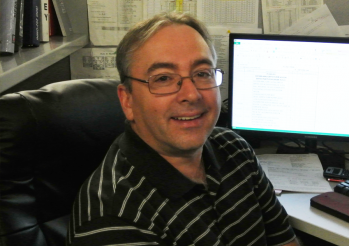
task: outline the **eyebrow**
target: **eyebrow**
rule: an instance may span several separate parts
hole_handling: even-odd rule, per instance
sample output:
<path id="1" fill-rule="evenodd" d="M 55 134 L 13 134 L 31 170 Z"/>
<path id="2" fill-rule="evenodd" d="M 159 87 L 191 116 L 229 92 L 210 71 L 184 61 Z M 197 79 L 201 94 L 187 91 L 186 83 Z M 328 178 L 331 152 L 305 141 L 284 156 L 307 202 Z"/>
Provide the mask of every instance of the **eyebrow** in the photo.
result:
<path id="1" fill-rule="evenodd" d="M 178 68 L 178 66 L 172 63 L 162 62 L 158 62 L 160 63 L 153 63 L 148 69 L 148 71 L 147 69 L 148 74 L 152 72 L 157 69 L 161 68 L 165 68 L 176 69 Z"/>
<path id="2" fill-rule="evenodd" d="M 174 64 L 175 63 L 163 62 L 157 62 L 159 63 L 154 63 L 148 68 L 147 72 L 148 74 L 156 70 L 157 69 L 161 68 L 178 69 L 178 65 Z M 203 58 L 201 59 L 195 60 L 193 64 L 191 65 L 191 69 L 193 69 L 198 66 L 203 64 L 207 64 L 208 65 L 213 66 L 213 62 L 209 59 L 207 58 Z"/>
<path id="3" fill-rule="evenodd" d="M 213 67 L 213 63 L 210 59 L 206 58 L 202 58 L 204 59 L 199 59 L 194 61 L 194 62 L 191 66 L 192 70 L 193 69 L 198 66 L 204 64 L 211 65 L 209 66 Z"/>

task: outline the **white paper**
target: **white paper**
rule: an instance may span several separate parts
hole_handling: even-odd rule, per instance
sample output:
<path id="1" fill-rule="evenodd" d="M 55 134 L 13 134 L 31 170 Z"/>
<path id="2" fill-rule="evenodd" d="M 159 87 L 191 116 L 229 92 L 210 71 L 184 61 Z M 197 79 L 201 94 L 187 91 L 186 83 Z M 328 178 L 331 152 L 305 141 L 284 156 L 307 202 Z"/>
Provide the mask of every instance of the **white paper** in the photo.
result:
<path id="1" fill-rule="evenodd" d="M 141 0 L 118 0 L 117 2 L 116 0 L 117 6 L 117 35 L 118 39 L 117 40 L 117 45 L 123 37 L 132 26 L 144 19 L 143 16 L 143 1 Z"/>
<path id="2" fill-rule="evenodd" d="M 250 28 L 258 28 L 258 0 L 219 0 L 215 1 L 209 0 L 120 0 L 116 1 L 112 0 L 87 0 L 88 8 L 90 41 L 95 46 L 106 46 L 117 45 L 130 28 L 139 21 L 147 19 L 162 12 L 168 12 L 175 11 L 186 12 L 203 21 L 208 26 L 213 26 L 220 25 Z"/>
<path id="3" fill-rule="evenodd" d="M 116 48 L 83 48 L 70 55 L 71 79 L 95 78 L 99 78 L 112 79 L 120 80 L 118 72 L 116 66 Z"/>
<path id="4" fill-rule="evenodd" d="M 323 169 L 319 157 L 315 154 L 265 154 L 257 156 L 264 171 L 273 185 L 275 189 L 298 192 L 307 192 L 320 193 L 332 191 L 330 184 L 323 176 Z"/>
<path id="5" fill-rule="evenodd" d="M 349 25 L 345 25 L 343 26 L 339 26 L 339 28 L 340 28 L 342 32 L 345 37 L 349 37 Z"/>
<path id="6" fill-rule="evenodd" d="M 106 1 L 98 0 L 87 0 L 88 10 L 89 29 L 90 39 L 91 43 L 96 46 L 101 45 L 117 45 L 119 40 L 117 34 L 118 34 L 117 29 L 117 12 L 116 1 L 104 0 Z"/>
<path id="7" fill-rule="evenodd" d="M 318 8 L 323 5 L 323 0 L 262 0 L 262 10 L 263 20 L 264 34 L 279 34 L 285 29 L 291 26 L 301 18 L 306 15 L 312 12 Z"/>
<path id="8" fill-rule="evenodd" d="M 164 12 L 169 12 L 176 11 L 189 13 L 196 17 L 197 15 L 197 0 L 143 0 L 143 19 L 147 19 L 152 17 L 153 15 L 158 14 Z"/>
<path id="9" fill-rule="evenodd" d="M 322 5 L 321 7 L 309 14 L 300 19 L 298 22 L 282 31 L 281 34 L 294 35 L 319 36 L 345 37 L 342 31 L 339 27 L 333 16 L 326 5 Z"/>
<path id="10" fill-rule="evenodd" d="M 225 72 L 223 76 L 223 82 L 221 86 L 220 85 L 221 97 L 222 101 L 228 98 L 228 91 L 229 87 L 228 83 L 229 75 L 229 33 L 262 33 L 262 29 L 254 28 L 246 28 L 230 27 L 232 28 L 226 27 L 216 26 L 214 27 L 208 27 L 208 30 L 212 39 L 218 58 L 216 67 L 221 69 Z"/>
<path id="11" fill-rule="evenodd" d="M 179 11 L 188 12 L 196 16 L 197 7 L 196 2 L 198 0 L 184 0 L 180 1 L 172 0 L 117 0 L 119 1 L 111 0 L 87 0 L 88 8 L 90 41 L 95 46 L 106 46 L 117 45 L 132 26 L 142 20 L 148 19 L 154 15 L 163 12 Z"/>
<path id="12" fill-rule="evenodd" d="M 218 0 L 214 1 L 210 0 L 197 0 L 197 17 L 208 26 L 219 25 L 223 25 L 231 27 L 234 26 L 252 28 L 258 28 L 258 8 L 259 0 Z"/>

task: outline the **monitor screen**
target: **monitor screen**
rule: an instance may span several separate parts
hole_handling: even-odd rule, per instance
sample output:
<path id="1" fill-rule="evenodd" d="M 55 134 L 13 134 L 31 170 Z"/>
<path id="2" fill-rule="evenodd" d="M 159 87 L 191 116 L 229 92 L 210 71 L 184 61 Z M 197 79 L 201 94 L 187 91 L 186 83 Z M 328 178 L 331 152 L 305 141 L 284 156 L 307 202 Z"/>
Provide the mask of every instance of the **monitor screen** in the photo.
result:
<path id="1" fill-rule="evenodd" d="M 320 140 L 332 139 L 334 140 L 345 139 L 349 140 L 349 114 L 347 108 L 349 104 L 349 38 L 298 36 L 267 35 L 257 34 L 230 34 L 229 75 L 229 111 L 230 127 L 242 135 L 284 136 Z"/>

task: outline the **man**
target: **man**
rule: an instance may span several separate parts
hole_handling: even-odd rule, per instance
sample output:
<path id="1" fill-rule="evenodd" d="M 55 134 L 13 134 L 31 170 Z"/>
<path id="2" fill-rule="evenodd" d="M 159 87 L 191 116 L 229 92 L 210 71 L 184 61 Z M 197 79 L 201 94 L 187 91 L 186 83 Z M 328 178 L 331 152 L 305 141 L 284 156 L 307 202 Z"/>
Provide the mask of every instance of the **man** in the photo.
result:
<path id="1" fill-rule="evenodd" d="M 250 146 L 231 130 L 215 127 L 220 111 L 221 100 L 218 86 L 222 83 L 222 71 L 216 68 L 216 55 L 206 29 L 202 24 L 190 16 L 172 13 L 158 15 L 151 19 L 141 23 L 128 32 L 118 47 L 117 56 L 117 64 L 122 83 L 117 90 L 122 107 L 128 121 L 125 133 L 118 137 L 109 150 L 103 162 L 82 187 L 74 205 L 67 241 L 67 245 L 297 245 L 293 231 L 287 221 L 287 214 L 274 195 L 272 186 L 265 176 Z"/>

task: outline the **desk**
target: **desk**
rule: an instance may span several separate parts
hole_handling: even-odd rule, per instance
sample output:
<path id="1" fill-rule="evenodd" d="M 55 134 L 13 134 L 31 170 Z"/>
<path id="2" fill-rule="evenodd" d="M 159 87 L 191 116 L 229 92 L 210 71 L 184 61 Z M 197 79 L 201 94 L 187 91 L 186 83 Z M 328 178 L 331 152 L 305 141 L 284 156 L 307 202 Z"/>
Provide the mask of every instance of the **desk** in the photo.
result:
<path id="1" fill-rule="evenodd" d="M 290 217 L 290 222 L 293 227 L 294 228 L 332 243 L 341 246 L 349 246 L 349 222 L 346 222 L 319 210 L 310 206 L 310 199 L 319 194 L 286 192 L 283 191 L 281 195 L 277 197 L 286 210 Z M 256 155 L 265 154 L 276 153 L 276 145 L 272 143 L 267 142 L 262 144 L 262 148 L 255 149 Z M 332 189 L 337 183 L 331 183 Z M 348 168 L 348 163 L 346 163 L 346 168 Z"/>
<path id="2" fill-rule="evenodd" d="M 310 199 L 318 194 L 303 193 L 299 193 L 283 192 L 278 198 L 286 210 L 290 217 L 290 222 L 293 227 L 299 230 L 322 239 L 337 245 L 345 246 L 349 246 L 349 222 L 346 222 L 319 210 L 310 206 Z"/>

